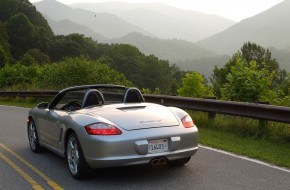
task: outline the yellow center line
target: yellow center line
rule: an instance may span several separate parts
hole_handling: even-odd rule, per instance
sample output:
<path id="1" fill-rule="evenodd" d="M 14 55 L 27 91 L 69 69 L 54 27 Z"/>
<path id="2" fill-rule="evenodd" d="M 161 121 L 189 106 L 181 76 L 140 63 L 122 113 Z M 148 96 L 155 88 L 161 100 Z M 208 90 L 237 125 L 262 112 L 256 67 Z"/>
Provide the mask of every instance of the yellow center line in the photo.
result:
<path id="1" fill-rule="evenodd" d="M 1 153 L 0 154 L 0 158 L 2 159 L 12 168 L 18 173 L 31 185 L 33 189 L 38 190 L 43 190 L 45 189 L 34 180 L 25 172 L 20 168 L 13 162 L 7 157 Z"/>
<path id="2" fill-rule="evenodd" d="M 0 143 L 0 146 L 11 154 L 16 158 L 26 165 L 26 166 L 32 170 L 37 174 L 44 180 L 45 180 L 50 187 L 52 187 L 52 189 L 57 190 L 62 190 L 64 189 L 55 182 L 48 177 L 43 173 L 28 162 L 12 150 L 5 146 L 4 144 Z"/>

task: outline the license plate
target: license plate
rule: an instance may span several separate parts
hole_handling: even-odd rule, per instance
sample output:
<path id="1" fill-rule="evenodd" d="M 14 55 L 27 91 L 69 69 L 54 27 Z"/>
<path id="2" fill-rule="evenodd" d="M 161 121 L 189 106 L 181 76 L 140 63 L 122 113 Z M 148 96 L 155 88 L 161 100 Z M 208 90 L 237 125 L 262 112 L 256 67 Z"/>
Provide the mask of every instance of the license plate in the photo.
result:
<path id="1" fill-rule="evenodd" d="M 152 140 L 148 141 L 148 153 L 152 154 L 157 153 L 165 152 L 168 151 L 168 140 L 166 139 L 162 139 L 158 140 Z"/>

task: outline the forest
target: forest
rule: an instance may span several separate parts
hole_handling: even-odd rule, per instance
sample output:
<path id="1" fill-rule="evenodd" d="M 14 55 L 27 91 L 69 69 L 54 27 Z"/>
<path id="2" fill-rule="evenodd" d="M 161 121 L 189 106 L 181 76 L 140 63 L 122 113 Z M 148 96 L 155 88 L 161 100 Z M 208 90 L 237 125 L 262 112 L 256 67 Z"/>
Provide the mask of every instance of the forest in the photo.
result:
<path id="1" fill-rule="evenodd" d="M 90 38 L 80 34 L 55 35 L 45 19 L 28 0 L 0 0 L 0 90 L 17 90 L 60 89 L 71 86 L 84 84 L 111 83 L 138 87 L 145 93 L 152 93 L 203 98 L 212 97 L 225 100 L 252 102 L 265 102 L 278 105 L 290 105 L 289 87 L 290 83 L 290 75 L 285 70 L 281 69 L 277 60 L 273 58 L 270 50 L 251 42 L 245 42 L 239 51 L 233 54 L 231 58 L 221 67 L 215 66 L 209 79 L 205 77 L 196 71 L 184 71 L 175 65 L 170 65 L 168 61 L 160 59 L 154 55 L 146 55 L 134 46 L 125 44 L 111 44 L 99 43 Z"/>

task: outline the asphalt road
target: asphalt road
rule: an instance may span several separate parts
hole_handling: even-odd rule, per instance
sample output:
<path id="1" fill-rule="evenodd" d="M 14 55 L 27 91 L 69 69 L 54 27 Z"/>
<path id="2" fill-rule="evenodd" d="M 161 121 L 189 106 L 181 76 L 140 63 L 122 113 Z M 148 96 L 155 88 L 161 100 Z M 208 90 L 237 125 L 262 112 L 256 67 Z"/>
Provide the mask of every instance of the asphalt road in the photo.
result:
<path id="1" fill-rule="evenodd" d="M 273 167 L 245 159 L 232 155 L 205 147 L 201 147 L 196 154 L 186 166 L 177 168 L 173 167 L 165 167 L 141 166 L 100 169 L 95 171 L 88 179 L 81 181 L 74 180 L 70 175 L 64 159 L 48 151 L 39 154 L 35 154 L 30 151 L 27 138 L 26 120 L 28 109 L 14 107 L 0 106 L 0 190 L 52 189 L 100 189 L 104 190 L 109 189 L 116 189 L 120 190 L 125 189 L 136 189 L 140 190 L 147 189 L 172 189 L 176 190 L 187 189 L 217 189 L 226 190 L 251 189 L 290 190 L 290 170 Z"/>

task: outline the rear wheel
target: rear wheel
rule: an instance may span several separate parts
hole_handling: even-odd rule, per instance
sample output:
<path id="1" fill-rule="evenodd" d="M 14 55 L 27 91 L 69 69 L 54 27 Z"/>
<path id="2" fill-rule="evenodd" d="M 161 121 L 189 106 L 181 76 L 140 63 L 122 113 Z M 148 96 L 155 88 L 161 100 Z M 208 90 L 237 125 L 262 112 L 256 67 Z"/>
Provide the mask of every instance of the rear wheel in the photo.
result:
<path id="1" fill-rule="evenodd" d="M 27 128 L 28 132 L 28 137 L 31 150 L 36 153 L 41 152 L 42 149 L 39 143 L 39 140 L 37 130 L 34 122 L 31 118 L 28 122 Z"/>
<path id="2" fill-rule="evenodd" d="M 84 157 L 81 146 L 77 137 L 75 133 L 71 133 L 67 141 L 66 155 L 68 167 L 69 167 L 69 170 L 73 178 L 77 179 L 81 179 L 84 178 L 89 169 L 89 168 L 84 158 Z"/>
<path id="3" fill-rule="evenodd" d="M 169 161 L 169 165 L 174 166 L 182 166 L 190 161 L 191 157 L 185 157 L 187 158 L 183 158 L 175 160 Z"/>

